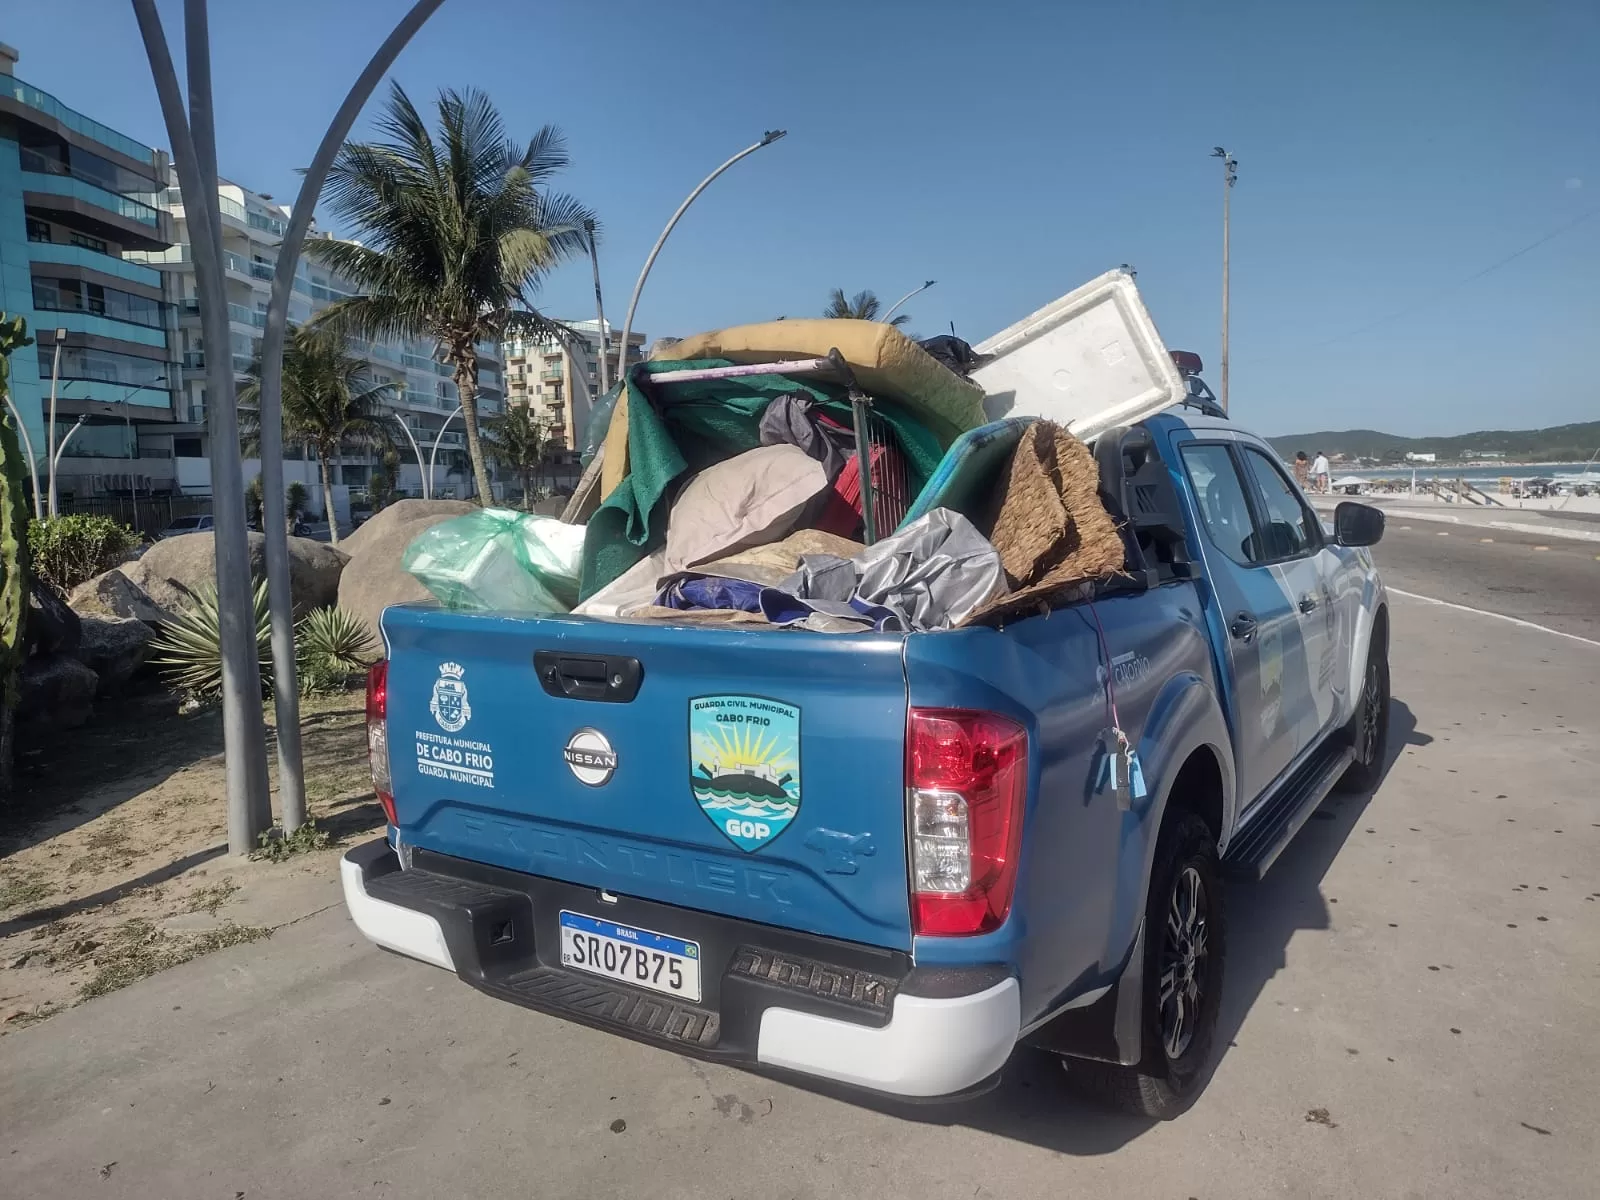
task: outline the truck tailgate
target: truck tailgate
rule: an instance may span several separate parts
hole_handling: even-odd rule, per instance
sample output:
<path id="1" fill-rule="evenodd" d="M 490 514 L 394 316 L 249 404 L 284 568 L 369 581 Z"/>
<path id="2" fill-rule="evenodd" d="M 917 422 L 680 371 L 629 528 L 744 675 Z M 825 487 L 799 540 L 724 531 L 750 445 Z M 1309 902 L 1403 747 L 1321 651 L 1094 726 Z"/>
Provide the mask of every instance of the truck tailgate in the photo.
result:
<path id="1" fill-rule="evenodd" d="M 907 702 L 901 638 L 756 631 L 565 617 L 519 618 L 392 607 L 382 621 L 389 652 L 388 728 L 399 838 L 416 847 L 600 889 L 876 946 L 910 948 L 904 820 L 904 738 Z"/>

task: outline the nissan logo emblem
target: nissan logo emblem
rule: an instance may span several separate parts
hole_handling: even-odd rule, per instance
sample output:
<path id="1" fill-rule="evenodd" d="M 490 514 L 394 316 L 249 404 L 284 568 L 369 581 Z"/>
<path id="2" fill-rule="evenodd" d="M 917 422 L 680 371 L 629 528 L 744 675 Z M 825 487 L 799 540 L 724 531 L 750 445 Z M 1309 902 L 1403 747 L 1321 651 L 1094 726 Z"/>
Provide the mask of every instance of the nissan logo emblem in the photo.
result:
<path id="1" fill-rule="evenodd" d="M 586 786 L 599 787 L 609 782 L 617 767 L 617 756 L 606 736 L 594 728 L 584 728 L 577 731 L 569 738 L 563 753 L 567 765 L 577 779 Z"/>

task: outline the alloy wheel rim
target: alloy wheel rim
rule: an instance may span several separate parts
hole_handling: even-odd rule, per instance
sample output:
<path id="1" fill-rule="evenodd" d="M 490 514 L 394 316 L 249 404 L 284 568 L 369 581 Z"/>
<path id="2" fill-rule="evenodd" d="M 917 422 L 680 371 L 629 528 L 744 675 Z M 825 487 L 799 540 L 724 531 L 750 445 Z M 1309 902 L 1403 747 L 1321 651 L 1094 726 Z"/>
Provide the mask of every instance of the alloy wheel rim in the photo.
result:
<path id="1" fill-rule="evenodd" d="M 1188 1050 L 1196 1035 L 1203 996 L 1204 970 L 1208 954 L 1208 898 L 1205 885 L 1197 869 L 1189 865 L 1175 879 L 1169 899 L 1161 960 L 1160 989 L 1160 1013 L 1162 1041 L 1167 1057 L 1175 1061 Z"/>
<path id="2" fill-rule="evenodd" d="M 1362 721 L 1359 751 L 1362 763 L 1371 764 L 1375 755 L 1381 718 L 1380 683 L 1378 670 L 1375 664 L 1369 669 L 1362 699 Z"/>

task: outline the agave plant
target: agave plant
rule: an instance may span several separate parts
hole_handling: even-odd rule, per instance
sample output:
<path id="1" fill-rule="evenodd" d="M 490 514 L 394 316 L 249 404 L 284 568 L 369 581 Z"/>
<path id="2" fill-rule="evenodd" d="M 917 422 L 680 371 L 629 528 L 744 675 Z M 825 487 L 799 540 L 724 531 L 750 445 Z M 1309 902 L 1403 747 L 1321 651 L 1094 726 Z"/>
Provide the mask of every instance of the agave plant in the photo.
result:
<path id="1" fill-rule="evenodd" d="M 219 604 L 215 587 L 209 584 L 198 587 L 192 595 L 192 602 L 174 621 L 164 626 L 162 633 L 152 645 L 157 656 L 154 661 L 171 684 L 194 699 L 205 700 L 221 695 L 222 665 Z M 258 656 L 264 692 L 271 693 L 272 665 L 267 585 L 264 580 L 255 585 L 253 601 Z"/>
<path id="2" fill-rule="evenodd" d="M 346 608 L 326 607 L 311 610 L 300 624 L 296 635 L 301 662 L 334 667 L 349 675 L 364 671 L 381 655 L 381 650 L 364 620 Z"/>

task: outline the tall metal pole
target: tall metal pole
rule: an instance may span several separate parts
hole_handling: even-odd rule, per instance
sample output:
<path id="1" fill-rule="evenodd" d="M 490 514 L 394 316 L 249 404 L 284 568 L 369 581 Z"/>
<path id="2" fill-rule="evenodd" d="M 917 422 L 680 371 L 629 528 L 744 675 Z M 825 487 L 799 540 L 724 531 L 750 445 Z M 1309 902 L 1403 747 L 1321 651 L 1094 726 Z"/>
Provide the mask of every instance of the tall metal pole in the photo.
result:
<path id="1" fill-rule="evenodd" d="M 49 427 L 47 433 L 48 501 L 48 514 L 53 520 L 58 514 L 57 483 L 55 465 L 58 456 L 55 452 L 56 445 L 57 397 L 61 351 L 67 330 L 58 327 L 54 332 L 55 336 L 49 411 Z"/>
<path id="2" fill-rule="evenodd" d="M 598 265 L 595 222 L 590 218 L 584 222 L 584 229 L 588 236 L 596 303 L 598 334 L 600 341 L 599 368 L 599 391 L 603 396 L 609 388 L 608 357 L 610 346 L 610 339 L 604 315 L 600 275 Z M 624 346 L 619 362 L 619 375 L 625 367 L 626 346 Z"/>
<path id="3" fill-rule="evenodd" d="M 683 201 L 666 225 L 653 247 L 636 282 L 626 314 L 619 346 L 619 377 L 627 378 L 626 361 L 632 324 L 642 289 L 655 260 L 674 227 L 690 206 L 713 181 L 743 158 L 785 136 L 786 130 L 772 130 L 766 132 L 758 142 L 738 152 L 710 173 Z"/>
<path id="4" fill-rule="evenodd" d="M 895 312 L 907 302 L 915 296 L 935 285 L 936 280 L 927 280 L 923 284 L 909 292 L 898 300 L 878 319 L 880 323 L 889 323 Z"/>
<path id="5" fill-rule="evenodd" d="M 18 431 L 28 458 L 32 485 L 34 516 L 35 520 L 43 520 L 42 498 L 40 492 L 38 466 L 30 436 L 20 413 L 12 399 L 8 388 L 4 397 L 6 407 Z"/>
<path id="6" fill-rule="evenodd" d="M 426 470 L 419 446 L 406 423 L 398 414 L 390 414 L 400 427 L 411 445 L 419 468 L 419 474 L 422 480 L 423 500 L 430 499 L 430 482 L 426 474 Z"/>
<path id="7" fill-rule="evenodd" d="M 458 405 L 438 430 L 429 455 L 425 487 L 431 495 L 431 488 L 437 452 L 444 433 L 452 421 L 463 412 L 463 406 Z"/>
<path id="8" fill-rule="evenodd" d="M 1211 156 L 1222 160 L 1224 168 L 1223 240 L 1221 331 L 1220 378 L 1219 403 L 1225 415 L 1229 410 L 1229 332 L 1230 252 L 1230 198 L 1237 176 L 1237 160 L 1221 146 L 1214 148 Z"/>
<path id="9" fill-rule="evenodd" d="M 264 720 L 247 551 L 243 487 L 231 360 L 221 349 L 229 345 L 225 284 L 222 268 L 214 135 L 210 112 L 208 34 L 204 0 L 186 0 L 186 36 L 193 136 L 155 0 L 131 0 L 151 68 L 190 221 L 203 334 L 207 345 L 208 431 L 210 435 L 216 562 L 220 619 L 224 745 L 230 852 L 247 854 L 270 823 Z"/>
<path id="10" fill-rule="evenodd" d="M 263 492 L 263 520 L 274 668 L 280 803 L 284 831 L 293 832 L 304 823 L 306 810 L 283 473 L 281 383 L 288 308 L 296 267 L 326 176 L 363 105 L 406 44 L 444 0 L 418 0 L 376 51 L 341 103 L 303 177 L 278 254 L 262 341 L 259 427 Z"/>
<path id="11" fill-rule="evenodd" d="M 87 423 L 87 414 L 81 414 L 77 421 L 61 440 L 55 451 L 52 462 L 52 469 L 62 457 L 68 444 L 75 433 Z"/>

